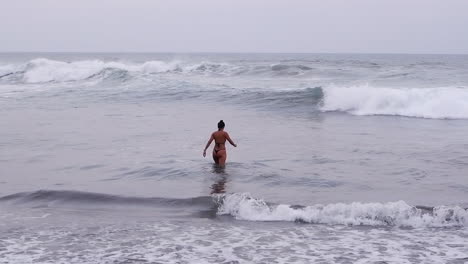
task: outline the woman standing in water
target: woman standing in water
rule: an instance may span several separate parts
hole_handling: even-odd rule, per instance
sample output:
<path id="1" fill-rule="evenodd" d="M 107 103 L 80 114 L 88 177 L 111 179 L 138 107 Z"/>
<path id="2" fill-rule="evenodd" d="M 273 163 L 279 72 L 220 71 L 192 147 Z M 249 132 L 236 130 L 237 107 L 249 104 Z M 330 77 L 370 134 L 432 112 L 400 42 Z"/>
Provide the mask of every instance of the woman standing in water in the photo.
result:
<path id="1" fill-rule="evenodd" d="M 231 139 L 226 131 L 224 131 L 225 124 L 222 119 L 218 123 L 218 131 L 212 133 L 212 134 L 203 152 L 203 156 L 205 157 L 206 155 L 206 151 L 210 145 L 213 140 L 215 141 L 215 145 L 213 151 L 213 159 L 215 163 L 221 166 L 224 166 L 227 158 L 227 154 L 225 146 L 226 139 L 229 143 L 235 147 L 237 147 L 237 146 Z"/>

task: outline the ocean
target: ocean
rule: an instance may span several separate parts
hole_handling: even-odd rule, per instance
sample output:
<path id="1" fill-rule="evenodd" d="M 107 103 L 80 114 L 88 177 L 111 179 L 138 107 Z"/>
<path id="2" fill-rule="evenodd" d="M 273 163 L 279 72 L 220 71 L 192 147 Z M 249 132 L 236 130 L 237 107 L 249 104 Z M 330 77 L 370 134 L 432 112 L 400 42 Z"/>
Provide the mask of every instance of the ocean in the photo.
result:
<path id="1" fill-rule="evenodd" d="M 0 62 L 0 263 L 360 263 L 467 263 L 468 257 L 468 55 L 328 54 L 188 54 L 34 53 L 2 53 Z M 238 147 L 227 146 L 228 157 L 225 169 L 215 166 L 211 158 L 212 144 L 205 159 L 202 155 L 203 148 L 221 118 L 226 124 L 226 129 Z"/>

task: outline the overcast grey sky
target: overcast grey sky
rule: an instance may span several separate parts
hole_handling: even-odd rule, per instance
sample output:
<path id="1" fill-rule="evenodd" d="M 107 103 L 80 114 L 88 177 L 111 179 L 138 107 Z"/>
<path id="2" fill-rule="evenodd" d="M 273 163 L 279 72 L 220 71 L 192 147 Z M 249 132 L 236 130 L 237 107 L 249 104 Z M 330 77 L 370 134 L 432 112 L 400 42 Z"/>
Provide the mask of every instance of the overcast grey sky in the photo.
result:
<path id="1" fill-rule="evenodd" d="M 313 52 L 402 53 L 468 53 L 468 0 L 274 0 L 46 0 L 0 0 L 0 51 L 89 51 L 175 52 Z"/>

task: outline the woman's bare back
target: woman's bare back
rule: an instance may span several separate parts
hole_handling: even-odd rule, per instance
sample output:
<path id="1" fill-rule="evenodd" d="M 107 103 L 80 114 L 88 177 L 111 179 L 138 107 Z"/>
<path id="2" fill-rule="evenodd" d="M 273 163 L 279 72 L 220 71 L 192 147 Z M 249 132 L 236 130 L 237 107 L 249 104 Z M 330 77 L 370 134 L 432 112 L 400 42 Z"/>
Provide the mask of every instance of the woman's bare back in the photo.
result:
<path id="1" fill-rule="evenodd" d="M 212 136 L 213 136 L 215 143 L 215 149 L 221 150 L 225 149 L 225 143 L 227 139 L 227 132 L 223 131 L 215 131 L 217 132 L 213 132 Z"/>

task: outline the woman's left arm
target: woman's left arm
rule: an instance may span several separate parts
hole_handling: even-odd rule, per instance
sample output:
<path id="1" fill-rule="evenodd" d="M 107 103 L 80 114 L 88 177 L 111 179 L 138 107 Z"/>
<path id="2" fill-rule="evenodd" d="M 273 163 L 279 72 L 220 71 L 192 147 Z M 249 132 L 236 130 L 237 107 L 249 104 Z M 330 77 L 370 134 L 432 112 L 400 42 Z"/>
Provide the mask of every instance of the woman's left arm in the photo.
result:
<path id="1" fill-rule="evenodd" d="M 226 139 L 230 142 L 229 143 L 235 147 L 237 147 L 237 146 L 232 140 L 227 132 L 225 132 Z"/>

